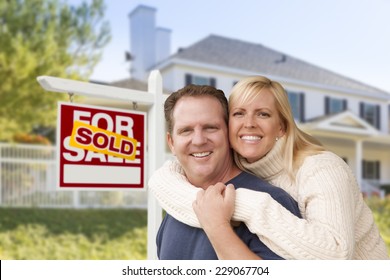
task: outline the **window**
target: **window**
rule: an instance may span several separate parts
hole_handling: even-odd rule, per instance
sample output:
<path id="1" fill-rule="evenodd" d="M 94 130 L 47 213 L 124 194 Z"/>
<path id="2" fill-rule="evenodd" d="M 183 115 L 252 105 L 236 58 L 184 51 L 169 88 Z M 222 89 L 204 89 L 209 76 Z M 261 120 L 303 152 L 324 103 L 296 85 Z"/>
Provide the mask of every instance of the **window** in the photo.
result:
<path id="1" fill-rule="evenodd" d="M 304 113 L 304 94 L 290 91 L 287 91 L 288 97 L 293 115 L 295 120 L 299 121 L 300 122 L 304 122 L 305 118 Z"/>
<path id="2" fill-rule="evenodd" d="M 216 86 L 216 79 L 211 77 L 200 76 L 188 74 L 186 74 L 185 77 L 185 85 L 193 84 L 198 85 L 205 85 Z"/>
<path id="3" fill-rule="evenodd" d="M 360 105 L 360 117 L 362 118 L 372 125 L 378 129 L 380 129 L 380 106 L 361 102 Z"/>
<path id="4" fill-rule="evenodd" d="M 347 102 L 345 99 L 341 99 L 329 97 L 325 97 L 325 113 L 326 115 L 331 114 L 338 113 L 343 111 L 347 109 Z"/>
<path id="5" fill-rule="evenodd" d="M 193 76 L 193 84 L 200 85 L 209 85 L 209 78 L 198 76 Z"/>
<path id="6" fill-rule="evenodd" d="M 362 169 L 363 167 L 363 179 L 372 179 L 379 180 L 380 178 L 380 161 L 369 161 L 363 160 Z"/>

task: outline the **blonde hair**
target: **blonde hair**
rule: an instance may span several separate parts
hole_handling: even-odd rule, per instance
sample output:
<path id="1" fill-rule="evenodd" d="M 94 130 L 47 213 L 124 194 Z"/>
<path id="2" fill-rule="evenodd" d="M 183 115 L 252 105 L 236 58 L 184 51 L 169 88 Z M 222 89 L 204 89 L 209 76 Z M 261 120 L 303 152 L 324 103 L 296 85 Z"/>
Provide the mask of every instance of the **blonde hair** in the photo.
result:
<path id="1" fill-rule="evenodd" d="M 260 93 L 263 89 L 269 90 L 273 95 L 275 99 L 275 105 L 281 121 L 281 125 L 285 133 L 286 142 L 283 153 L 283 165 L 290 176 L 295 177 L 296 172 L 304 160 L 306 156 L 317 154 L 325 150 L 321 143 L 316 139 L 298 128 L 295 122 L 286 91 L 280 83 L 271 80 L 263 76 L 250 76 L 239 81 L 232 89 L 229 99 L 229 111 L 234 106 L 245 104 L 254 100 Z"/>

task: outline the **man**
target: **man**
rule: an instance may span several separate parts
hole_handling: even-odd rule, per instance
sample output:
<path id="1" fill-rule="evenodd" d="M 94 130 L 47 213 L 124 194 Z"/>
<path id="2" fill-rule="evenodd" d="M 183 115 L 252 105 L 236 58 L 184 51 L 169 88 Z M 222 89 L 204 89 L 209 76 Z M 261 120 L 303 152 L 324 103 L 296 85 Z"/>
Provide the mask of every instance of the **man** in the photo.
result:
<path id="1" fill-rule="evenodd" d="M 248 173 L 241 171 L 234 163 L 228 139 L 228 105 L 227 100 L 223 92 L 210 86 L 203 86 L 189 85 L 169 96 L 164 104 L 165 116 L 168 126 L 167 140 L 172 153 L 176 156 L 182 167 L 189 182 L 203 190 L 199 196 L 209 195 L 215 192 L 224 192 L 224 200 L 235 200 L 233 188 L 245 187 L 253 190 L 266 192 L 294 214 L 299 216 L 299 212 L 296 202 L 285 192 Z M 165 216 L 157 235 L 158 259 L 282 259 L 262 243 L 257 236 L 251 233 L 243 223 L 232 227 L 229 220 L 231 215 L 226 219 L 226 223 L 216 226 L 211 223 L 202 229 L 194 228 L 180 222 L 169 215 Z M 209 215 L 218 215 L 226 210 L 223 200 L 221 206 L 221 211 L 214 211 Z M 222 182 L 230 185 L 225 189 L 217 182 Z M 234 209 L 230 209 L 232 214 Z"/>

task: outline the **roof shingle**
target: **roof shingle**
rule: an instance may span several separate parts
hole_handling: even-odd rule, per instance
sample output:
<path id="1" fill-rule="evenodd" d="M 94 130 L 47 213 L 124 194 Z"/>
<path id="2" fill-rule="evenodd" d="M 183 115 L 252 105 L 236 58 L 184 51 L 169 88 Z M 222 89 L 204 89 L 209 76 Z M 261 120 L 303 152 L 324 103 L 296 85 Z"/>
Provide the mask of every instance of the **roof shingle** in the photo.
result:
<path id="1" fill-rule="evenodd" d="M 186 48 L 183 48 L 171 57 L 180 59 L 193 61 L 231 68 L 261 73 L 265 75 L 271 75 L 313 83 L 319 84 L 373 94 L 382 97 L 388 98 L 389 93 L 385 91 L 341 75 L 285 54 L 266 47 L 262 45 L 224 37 L 215 35 L 211 35 Z"/>

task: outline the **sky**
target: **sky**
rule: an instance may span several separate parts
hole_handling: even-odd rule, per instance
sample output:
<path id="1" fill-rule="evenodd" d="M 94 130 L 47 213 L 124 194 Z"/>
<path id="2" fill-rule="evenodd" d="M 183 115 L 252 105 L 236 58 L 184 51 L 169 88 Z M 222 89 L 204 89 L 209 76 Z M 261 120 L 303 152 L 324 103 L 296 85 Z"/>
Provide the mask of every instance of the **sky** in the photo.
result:
<path id="1" fill-rule="evenodd" d="M 228 37 L 262 45 L 375 87 L 390 92 L 390 0 L 244 0 L 238 1 L 216 0 L 106 0 L 106 19 L 110 22 L 112 37 L 110 44 L 105 48 L 102 60 L 96 67 L 91 79 L 110 82 L 129 77 L 128 71 L 129 65 L 125 60 L 124 52 L 130 49 L 130 27 L 128 15 L 134 8 L 141 4 L 156 8 L 156 26 L 171 29 L 171 53 L 175 53 L 179 47 L 186 47 L 212 34 Z M 69 2 L 81 2 L 75 0 Z"/>

